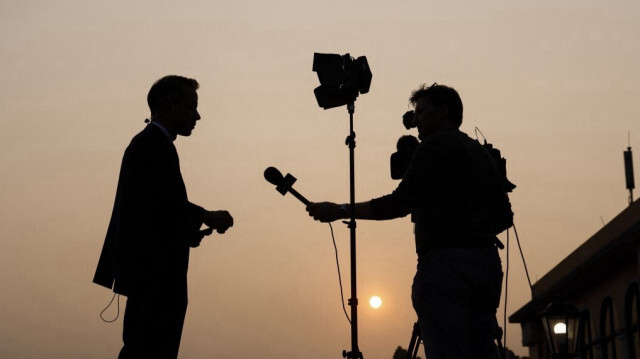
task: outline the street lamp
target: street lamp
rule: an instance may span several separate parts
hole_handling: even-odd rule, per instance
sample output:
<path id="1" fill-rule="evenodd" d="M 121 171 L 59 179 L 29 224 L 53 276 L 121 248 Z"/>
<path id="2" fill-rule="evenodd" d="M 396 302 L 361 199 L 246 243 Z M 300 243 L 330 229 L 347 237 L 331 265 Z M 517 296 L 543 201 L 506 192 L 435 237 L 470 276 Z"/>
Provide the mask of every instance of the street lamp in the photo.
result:
<path id="1" fill-rule="evenodd" d="M 551 351 L 550 358 L 557 359 L 568 359 L 576 357 L 576 349 L 578 326 L 580 313 L 571 303 L 563 302 L 552 302 L 540 315 L 546 335 L 548 345 Z"/>

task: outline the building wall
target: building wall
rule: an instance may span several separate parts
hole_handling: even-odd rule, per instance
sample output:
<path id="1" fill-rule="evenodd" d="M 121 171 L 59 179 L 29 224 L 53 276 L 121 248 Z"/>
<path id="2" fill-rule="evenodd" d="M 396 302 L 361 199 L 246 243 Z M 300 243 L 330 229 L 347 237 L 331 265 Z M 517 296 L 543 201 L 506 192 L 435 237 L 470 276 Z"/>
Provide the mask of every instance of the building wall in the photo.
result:
<path id="1" fill-rule="evenodd" d="M 567 300 L 575 304 L 578 309 L 584 313 L 588 313 L 590 322 L 585 328 L 590 327 L 591 335 L 589 340 L 588 332 L 584 334 L 584 340 L 589 351 L 583 358 L 594 359 L 598 358 L 607 359 L 625 359 L 629 358 L 640 359 L 640 339 L 637 328 L 637 313 L 635 313 L 635 330 L 632 329 L 635 336 L 631 338 L 625 324 L 627 293 L 631 285 L 640 282 L 640 265 L 637 260 L 618 263 L 619 265 L 603 272 L 598 273 L 597 278 L 587 285 L 572 293 L 563 293 L 562 300 Z M 529 355 L 531 359 L 540 359 L 547 358 L 543 329 L 538 323 L 523 323 L 523 328 L 527 326 L 536 332 L 529 336 L 534 339 L 524 345 L 529 345 Z M 602 309 L 605 302 L 611 302 L 611 307 L 614 325 L 613 330 L 605 325 L 606 331 L 602 333 L 601 324 L 610 324 L 602 321 L 609 317 L 605 311 L 606 318 L 602 317 Z M 607 343 L 603 346 L 603 334 L 614 337 L 615 344 Z M 635 341 L 635 352 L 628 350 L 628 340 Z M 607 353 L 603 353 L 603 349 L 607 349 Z M 615 353 L 612 351 L 615 346 Z"/>
<path id="2" fill-rule="evenodd" d="M 627 333 L 625 319 L 627 308 L 627 293 L 631 285 L 638 282 L 638 270 L 637 263 L 631 263 L 611 273 L 607 280 L 593 284 L 593 289 L 575 300 L 576 307 L 586 315 L 588 314 L 589 325 L 585 325 L 584 330 L 590 330 L 591 337 L 585 331 L 583 341 L 589 347 L 585 348 L 590 351 L 590 355 L 585 355 L 586 358 L 630 358 L 630 354 L 627 348 Z M 613 318 L 613 327 L 610 323 Z M 603 353 L 604 349 L 608 353 Z"/>
<path id="3" fill-rule="evenodd" d="M 607 280 L 595 283 L 586 291 L 573 299 L 573 302 L 580 311 L 587 310 L 592 314 L 592 328 L 597 329 L 600 325 L 600 313 L 603 302 L 609 296 L 613 302 L 614 316 L 617 329 L 621 328 L 621 323 L 624 323 L 624 312 L 626 292 L 630 284 L 638 280 L 638 269 L 636 263 L 628 263 L 627 265 L 609 273 Z M 597 334 L 597 331 L 592 334 Z"/>

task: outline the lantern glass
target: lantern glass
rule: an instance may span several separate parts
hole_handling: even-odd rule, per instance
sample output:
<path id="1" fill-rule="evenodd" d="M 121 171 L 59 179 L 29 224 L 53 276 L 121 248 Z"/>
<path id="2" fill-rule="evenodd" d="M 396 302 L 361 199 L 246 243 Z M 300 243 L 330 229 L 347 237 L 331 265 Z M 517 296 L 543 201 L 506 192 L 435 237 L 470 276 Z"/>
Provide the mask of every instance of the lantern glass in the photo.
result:
<path id="1" fill-rule="evenodd" d="M 573 305 L 566 303 L 551 303 L 541 315 L 545 329 L 547 341 L 550 349 L 552 358 L 571 358 L 575 356 L 576 352 L 579 312 Z"/>

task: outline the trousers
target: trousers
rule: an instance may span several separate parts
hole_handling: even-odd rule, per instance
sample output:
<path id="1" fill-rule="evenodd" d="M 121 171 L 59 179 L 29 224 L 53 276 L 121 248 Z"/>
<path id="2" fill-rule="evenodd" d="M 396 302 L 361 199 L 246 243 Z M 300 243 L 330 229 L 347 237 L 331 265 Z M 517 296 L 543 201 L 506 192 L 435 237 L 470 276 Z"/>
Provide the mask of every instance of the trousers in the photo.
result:
<path id="1" fill-rule="evenodd" d="M 123 347 L 120 352 L 118 359 L 144 359 L 148 358 L 167 359 L 177 359 L 188 301 L 186 281 L 183 282 L 171 287 L 156 285 L 148 286 L 142 290 L 138 290 L 128 296 L 125 311 L 123 327 Z"/>
<path id="2" fill-rule="evenodd" d="M 460 247 L 454 248 L 435 249 L 424 254 L 420 259 L 412 287 L 412 302 L 417 315 L 425 350 L 425 354 L 428 359 L 498 359 L 495 341 L 498 335 L 498 328 L 496 314 L 500 299 L 503 275 L 500 258 L 496 247 Z"/>

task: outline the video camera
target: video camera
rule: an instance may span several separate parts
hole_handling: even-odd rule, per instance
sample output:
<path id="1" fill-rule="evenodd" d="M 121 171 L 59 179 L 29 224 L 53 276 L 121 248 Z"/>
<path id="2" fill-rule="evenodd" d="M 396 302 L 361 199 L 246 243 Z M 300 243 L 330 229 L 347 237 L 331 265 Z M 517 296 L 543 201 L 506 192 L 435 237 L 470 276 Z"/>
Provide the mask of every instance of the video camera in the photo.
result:
<path id="1" fill-rule="evenodd" d="M 420 141 L 415 136 L 409 135 L 405 135 L 400 137 L 396 146 L 397 152 L 393 153 L 390 158 L 391 178 L 395 180 L 402 179 L 408 168 L 414 153 Z M 408 130 L 417 126 L 415 122 L 415 114 L 412 110 L 405 113 L 402 118 L 403 125 Z"/>
<path id="2" fill-rule="evenodd" d="M 419 143 L 418 139 L 414 136 L 410 135 L 401 136 L 397 143 L 397 152 L 393 153 L 390 160 L 391 174 L 391 178 L 395 180 L 402 179 L 408 168 L 414 153 Z M 506 159 L 501 155 L 501 151 L 485 140 L 481 144 L 487 152 L 491 155 L 499 171 L 503 188 L 505 192 L 512 192 L 517 186 L 507 179 L 506 168 Z M 407 130 L 417 127 L 414 111 L 407 111 L 402 117 L 402 123 Z"/>

